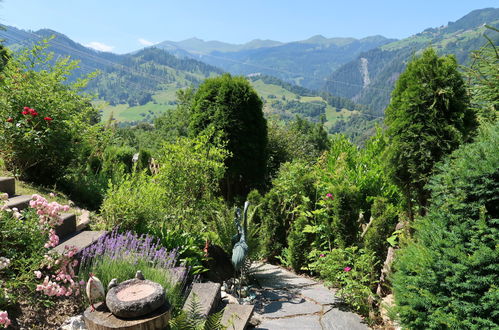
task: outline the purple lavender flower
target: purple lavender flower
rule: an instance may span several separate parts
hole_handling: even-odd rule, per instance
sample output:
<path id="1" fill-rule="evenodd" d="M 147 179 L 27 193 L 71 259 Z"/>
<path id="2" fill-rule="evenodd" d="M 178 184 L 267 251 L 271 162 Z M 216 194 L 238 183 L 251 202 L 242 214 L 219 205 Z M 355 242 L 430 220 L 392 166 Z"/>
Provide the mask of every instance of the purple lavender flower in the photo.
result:
<path id="1" fill-rule="evenodd" d="M 159 241 L 153 237 L 148 235 L 143 235 L 139 236 L 129 231 L 125 233 L 120 233 L 115 229 L 110 233 L 102 237 L 93 244 L 82 251 L 82 264 L 90 263 L 93 258 L 98 257 L 108 257 L 112 259 L 117 259 L 126 257 L 131 258 L 131 262 L 136 263 L 142 259 L 154 265 L 157 265 L 163 268 L 172 268 L 177 264 L 178 258 L 178 249 L 174 249 L 170 251 L 159 245 Z"/>

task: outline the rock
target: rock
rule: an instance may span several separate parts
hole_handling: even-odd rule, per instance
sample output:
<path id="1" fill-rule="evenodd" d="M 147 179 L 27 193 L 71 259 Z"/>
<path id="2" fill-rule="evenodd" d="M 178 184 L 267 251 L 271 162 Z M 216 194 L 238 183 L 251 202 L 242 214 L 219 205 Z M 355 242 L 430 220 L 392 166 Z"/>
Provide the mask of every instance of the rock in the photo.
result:
<path id="1" fill-rule="evenodd" d="M 262 318 L 259 314 L 253 313 L 252 317 L 250 318 L 249 323 L 251 326 L 255 327 L 262 323 Z"/>
<path id="2" fill-rule="evenodd" d="M 253 313 L 254 306 L 246 305 L 230 304 L 225 307 L 222 317 L 221 324 L 225 326 L 230 330 L 244 330 L 247 326 L 250 319 Z"/>
<path id="3" fill-rule="evenodd" d="M 391 272 L 391 266 L 393 262 L 394 258 L 394 251 L 395 251 L 393 247 L 389 247 L 385 261 L 382 269 L 378 286 L 377 291 L 376 293 L 381 297 L 382 297 L 389 293 L 390 289 L 388 283 L 388 278 Z"/>
<path id="4" fill-rule="evenodd" d="M 164 304 L 166 299 L 163 287 L 160 284 L 147 280 L 130 279 L 121 283 L 118 286 L 111 288 L 106 297 L 106 304 L 113 315 L 124 318 L 135 318 L 153 312 Z"/>
<path id="5" fill-rule="evenodd" d="M 230 294 L 224 292 L 223 294 L 222 292 L 222 300 L 228 304 L 239 304 L 239 302 L 237 298 Z"/>
<path id="6" fill-rule="evenodd" d="M 67 320 L 61 325 L 60 330 L 87 330 L 87 328 L 84 321 L 83 315 L 78 315 L 73 317 L 72 317 Z"/>
<path id="7" fill-rule="evenodd" d="M 338 309 L 332 309 L 321 317 L 321 323 L 324 329 L 339 330 L 347 329 L 352 330 L 368 330 L 369 328 L 366 324 L 362 323 L 362 319 L 356 314 L 351 312 L 345 311 Z"/>

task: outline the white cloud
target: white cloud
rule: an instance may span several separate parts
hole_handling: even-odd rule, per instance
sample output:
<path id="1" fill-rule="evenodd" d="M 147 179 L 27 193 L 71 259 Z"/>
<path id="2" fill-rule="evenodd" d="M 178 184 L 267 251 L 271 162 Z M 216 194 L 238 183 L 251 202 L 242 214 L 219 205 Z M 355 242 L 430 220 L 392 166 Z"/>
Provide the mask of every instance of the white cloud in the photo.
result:
<path id="1" fill-rule="evenodd" d="M 157 42 L 152 42 L 142 38 L 139 38 L 138 41 L 141 45 L 146 46 L 151 46 L 157 44 Z"/>
<path id="2" fill-rule="evenodd" d="M 87 44 L 85 44 L 85 46 L 99 51 L 108 52 L 110 52 L 116 47 L 107 45 L 106 44 L 95 41 L 94 41 Z"/>

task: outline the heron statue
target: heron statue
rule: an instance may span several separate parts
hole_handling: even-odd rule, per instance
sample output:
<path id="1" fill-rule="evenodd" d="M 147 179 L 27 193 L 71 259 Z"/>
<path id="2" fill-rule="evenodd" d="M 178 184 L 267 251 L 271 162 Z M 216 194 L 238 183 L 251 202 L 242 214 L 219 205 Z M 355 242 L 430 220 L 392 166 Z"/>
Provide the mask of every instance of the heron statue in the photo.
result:
<path id="1" fill-rule="evenodd" d="M 232 237 L 233 248 L 232 252 L 232 256 L 231 260 L 235 270 L 240 275 L 239 286 L 239 297 L 241 297 L 241 289 L 244 266 L 248 253 L 248 246 L 246 241 L 247 221 L 247 214 L 249 203 L 247 200 L 244 205 L 244 210 L 242 216 L 242 226 L 241 223 L 241 213 L 240 209 L 236 208 L 236 214 L 235 221 L 238 233 Z"/>

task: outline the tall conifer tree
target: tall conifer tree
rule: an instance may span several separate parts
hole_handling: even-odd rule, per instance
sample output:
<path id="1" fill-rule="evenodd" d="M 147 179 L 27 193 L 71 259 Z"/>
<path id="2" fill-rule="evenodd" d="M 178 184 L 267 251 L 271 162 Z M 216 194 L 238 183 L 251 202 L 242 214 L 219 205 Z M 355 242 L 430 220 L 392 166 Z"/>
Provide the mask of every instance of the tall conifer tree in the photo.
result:
<path id="1" fill-rule="evenodd" d="M 391 101 L 386 110 L 386 121 L 390 143 L 387 157 L 391 174 L 394 180 L 404 193 L 408 204 L 408 208 L 411 218 L 414 202 L 419 206 L 421 214 L 427 202 L 428 192 L 425 187 L 432 172 L 435 163 L 441 160 L 443 156 L 457 148 L 463 141 L 467 140 L 476 125 L 475 113 L 469 108 L 469 100 L 464 81 L 458 70 L 458 66 L 454 56 L 448 56 L 438 57 L 434 49 L 426 49 L 421 56 L 415 58 L 409 62 L 405 71 L 400 76 L 393 91 Z"/>

